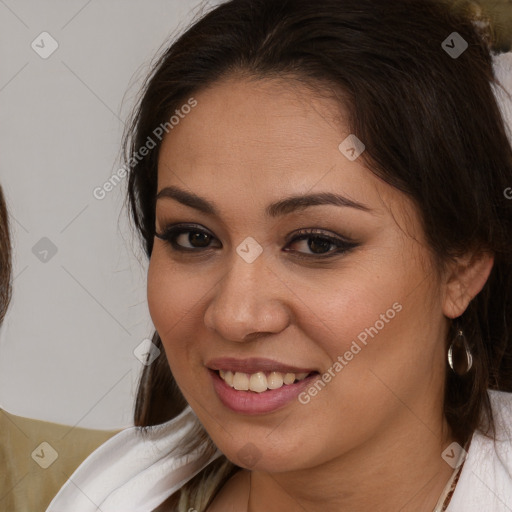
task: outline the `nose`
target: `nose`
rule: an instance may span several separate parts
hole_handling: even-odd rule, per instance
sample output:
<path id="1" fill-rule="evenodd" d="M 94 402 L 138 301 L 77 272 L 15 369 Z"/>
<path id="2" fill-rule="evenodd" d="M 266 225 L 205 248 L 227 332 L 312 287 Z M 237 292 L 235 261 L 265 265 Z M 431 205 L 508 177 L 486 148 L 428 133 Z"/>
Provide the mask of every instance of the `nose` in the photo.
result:
<path id="1" fill-rule="evenodd" d="M 286 303 L 287 287 L 267 265 L 263 254 L 250 264 L 234 252 L 229 269 L 217 286 L 216 291 L 205 312 L 204 321 L 207 328 L 216 332 L 222 339 L 240 342 L 248 341 L 266 334 L 275 334 L 284 330 L 290 324 L 290 315 L 289 308 Z"/>

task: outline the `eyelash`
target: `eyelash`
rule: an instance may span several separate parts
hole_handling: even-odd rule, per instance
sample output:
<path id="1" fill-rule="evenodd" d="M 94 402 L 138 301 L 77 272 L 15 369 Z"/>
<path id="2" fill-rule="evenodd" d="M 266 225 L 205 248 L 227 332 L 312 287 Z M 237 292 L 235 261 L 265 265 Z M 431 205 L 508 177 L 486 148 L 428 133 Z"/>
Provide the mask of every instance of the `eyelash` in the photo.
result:
<path id="1" fill-rule="evenodd" d="M 316 239 L 325 240 L 336 247 L 335 250 L 322 254 L 316 254 L 312 253 L 308 254 L 298 251 L 294 251 L 298 256 L 296 257 L 307 259 L 324 259 L 345 253 L 358 246 L 359 244 L 340 237 L 335 237 L 327 235 L 317 229 L 301 229 L 296 232 L 287 241 L 287 245 L 294 242 L 310 239 Z M 160 234 L 155 232 L 155 236 L 165 242 L 174 250 L 183 253 L 196 253 L 204 252 L 211 249 L 210 247 L 200 248 L 188 248 L 178 245 L 176 241 L 177 236 L 186 233 L 198 233 L 207 235 L 211 237 L 210 243 L 215 237 L 210 233 L 193 225 L 177 225 L 168 227 Z"/>

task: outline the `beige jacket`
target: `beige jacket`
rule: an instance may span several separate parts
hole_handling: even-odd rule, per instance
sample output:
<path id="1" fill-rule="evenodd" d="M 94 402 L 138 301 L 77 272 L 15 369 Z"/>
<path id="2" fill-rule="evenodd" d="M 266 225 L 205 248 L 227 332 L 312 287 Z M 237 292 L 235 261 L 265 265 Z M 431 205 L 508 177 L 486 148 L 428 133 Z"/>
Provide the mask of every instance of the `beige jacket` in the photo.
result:
<path id="1" fill-rule="evenodd" d="M 64 483 L 85 458 L 103 443 L 120 431 L 109 431 L 94 430 L 68 426 L 16 416 L 0 408 L 0 512 L 44 512 L 54 496 Z"/>

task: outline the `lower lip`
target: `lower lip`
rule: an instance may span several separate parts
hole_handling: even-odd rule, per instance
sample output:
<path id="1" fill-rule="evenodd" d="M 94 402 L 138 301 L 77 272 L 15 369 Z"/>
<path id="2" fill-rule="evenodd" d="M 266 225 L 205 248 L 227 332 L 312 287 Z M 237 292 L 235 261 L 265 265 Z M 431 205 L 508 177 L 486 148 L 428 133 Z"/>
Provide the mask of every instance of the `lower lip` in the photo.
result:
<path id="1" fill-rule="evenodd" d="M 213 370 L 209 370 L 216 393 L 223 404 L 234 412 L 251 415 L 263 414 L 273 412 L 282 408 L 295 399 L 309 385 L 311 381 L 319 377 L 317 372 L 302 380 L 289 385 L 284 385 L 278 389 L 265 391 L 260 393 L 249 391 L 240 391 L 235 389 L 230 386 Z"/>

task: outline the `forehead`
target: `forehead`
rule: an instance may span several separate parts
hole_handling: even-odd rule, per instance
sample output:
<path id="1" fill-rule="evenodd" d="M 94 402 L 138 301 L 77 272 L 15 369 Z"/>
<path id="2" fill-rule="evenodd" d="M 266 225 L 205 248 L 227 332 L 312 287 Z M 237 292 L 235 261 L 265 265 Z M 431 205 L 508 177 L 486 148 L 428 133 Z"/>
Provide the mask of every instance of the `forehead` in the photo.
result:
<path id="1" fill-rule="evenodd" d="M 340 114 L 334 112 L 342 107 L 334 100 L 317 95 L 308 87 L 284 79 L 255 80 L 231 78 L 222 81 L 193 95 L 198 105 L 178 123 L 165 137 L 159 154 L 159 171 L 163 178 L 166 174 L 166 168 L 171 167 L 173 171 L 183 170 L 191 180 L 197 171 L 205 179 L 209 170 L 215 170 L 219 179 L 227 169 L 232 179 L 245 175 L 268 179 L 274 177 L 303 179 L 308 182 L 327 172 L 334 165 L 344 168 L 346 175 L 355 173 L 362 165 L 350 162 L 340 152 L 337 145 L 350 134 Z"/>
<path id="2" fill-rule="evenodd" d="M 364 164 L 361 158 L 351 161 L 338 147 L 350 134 L 342 106 L 337 100 L 300 83 L 281 79 L 243 79 L 231 77 L 193 94 L 197 105 L 165 136 L 159 155 L 158 188 L 176 185 L 207 198 L 211 198 L 219 205 L 231 205 L 239 211 L 241 205 L 254 204 L 263 209 L 270 203 L 288 195 L 316 192 L 332 191 L 376 208 L 385 208 L 390 201 L 400 200 L 401 193 L 381 181 Z"/>

